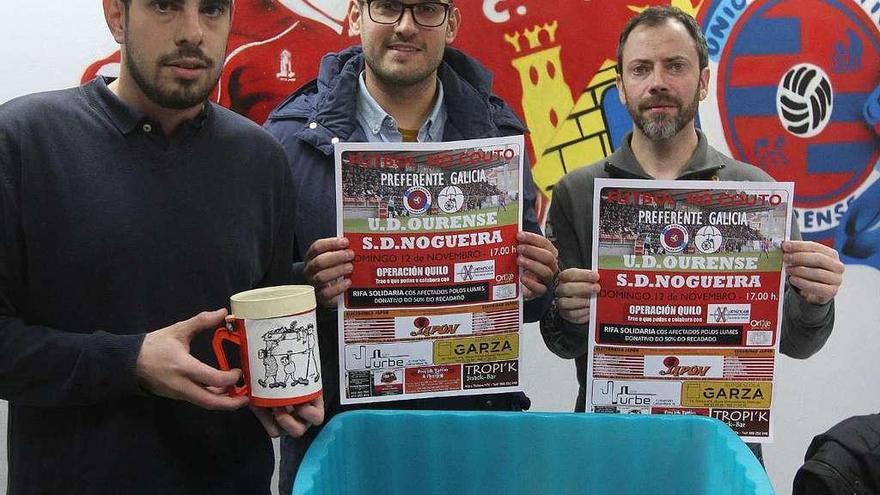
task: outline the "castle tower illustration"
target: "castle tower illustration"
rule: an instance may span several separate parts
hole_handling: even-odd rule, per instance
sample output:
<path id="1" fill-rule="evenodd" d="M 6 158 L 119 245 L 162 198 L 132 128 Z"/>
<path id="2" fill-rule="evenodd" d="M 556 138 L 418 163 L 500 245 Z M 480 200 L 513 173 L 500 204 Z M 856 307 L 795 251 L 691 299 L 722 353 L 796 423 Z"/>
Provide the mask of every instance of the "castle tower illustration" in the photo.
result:
<path id="1" fill-rule="evenodd" d="M 517 57 L 510 62 L 519 73 L 523 97 L 522 106 L 526 122 L 531 132 L 532 143 L 536 151 L 542 149 L 556 134 L 558 126 L 569 112 L 574 103 L 571 89 L 565 80 L 560 56 L 562 47 L 556 43 L 556 33 L 559 23 L 555 20 L 550 22 L 510 34 L 504 34 L 505 41 L 512 46 Z"/>
<path id="2" fill-rule="evenodd" d="M 612 90 L 613 98 L 617 98 L 614 84 L 616 75 L 615 64 L 612 60 L 606 60 L 572 106 L 567 116 L 559 125 L 556 133 L 540 152 L 533 168 L 533 178 L 538 188 L 548 197 L 552 196 L 552 188 L 563 175 L 576 169 L 594 162 L 611 154 L 613 146 L 608 130 L 607 118 L 602 106 L 607 97 L 608 90 Z"/>
<path id="3" fill-rule="evenodd" d="M 510 62 L 519 73 L 523 96 L 522 107 L 537 159 L 532 171 L 535 183 L 546 196 L 551 196 L 553 185 L 566 173 L 579 166 L 588 164 L 611 153 L 611 145 L 601 113 L 601 97 L 603 91 L 614 84 L 615 75 L 613 63 L 606 61 L 576 103 L 571 89 L 565 80 L 561 56 L 561 46 L 555 42 L 558 22 L 554 21 L 505 35 L 505 39 L 513 48 L 517 57 Z"/>

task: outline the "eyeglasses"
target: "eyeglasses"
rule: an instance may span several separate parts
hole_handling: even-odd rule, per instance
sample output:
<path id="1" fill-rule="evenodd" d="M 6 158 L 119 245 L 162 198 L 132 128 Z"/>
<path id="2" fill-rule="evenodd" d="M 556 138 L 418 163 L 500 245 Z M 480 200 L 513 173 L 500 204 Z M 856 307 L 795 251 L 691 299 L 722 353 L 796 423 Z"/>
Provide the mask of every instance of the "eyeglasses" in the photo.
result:
<path id="1" fill-rule="evenodd" d="M 396 24 L 401 20 L 406 10 L 410 10 L 415 23 L 423 27 L 439 27 L 446 21 L 451 4 L 440 2 L 423 2 L 411 4 L 405 4 L 396 0 L 366 0 L 370 20 L 379 24 Z"/>

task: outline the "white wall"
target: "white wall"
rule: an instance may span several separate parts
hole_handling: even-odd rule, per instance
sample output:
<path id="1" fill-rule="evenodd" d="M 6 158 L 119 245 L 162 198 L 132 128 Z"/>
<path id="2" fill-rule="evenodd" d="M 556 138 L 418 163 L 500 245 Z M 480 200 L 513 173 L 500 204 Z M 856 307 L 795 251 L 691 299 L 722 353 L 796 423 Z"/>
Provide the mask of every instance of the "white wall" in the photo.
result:
<path id="1" fill-rule="evenodd" d="M 824 348 L 808 360 L 802 361 L 781 357 L 778 370 L 779 376 L 774 398 L 779 406 L 776 427 L 777 441 L 765 448 L 765 460 L 771 479 L 779 493 L 790 493 L 794 474 L 803 461 L 803 456 L 813 436 L 822 432 L 849 416 L 880 412 L 880 386 L 877 381 L 880 374 L 880 311 L 880 285 L 877 270 L 862 266 L 847 266 L 844 285 L 836 300 L 837 317 L 834 332 Z"/>
<path id="2" fill-rule="evenodd" d="M 105 26 L 100 0 L 50 0 L 36 1 L 2 0 L 2 14 L 0 18 L 0 60 L 2 60 L 4 76 L 0 85 L 0 102 L 25 94 L 39 91 L 64 88 L 78 84 L 80 76 L 89 64 L 108 55 L 118 48 Z"/>

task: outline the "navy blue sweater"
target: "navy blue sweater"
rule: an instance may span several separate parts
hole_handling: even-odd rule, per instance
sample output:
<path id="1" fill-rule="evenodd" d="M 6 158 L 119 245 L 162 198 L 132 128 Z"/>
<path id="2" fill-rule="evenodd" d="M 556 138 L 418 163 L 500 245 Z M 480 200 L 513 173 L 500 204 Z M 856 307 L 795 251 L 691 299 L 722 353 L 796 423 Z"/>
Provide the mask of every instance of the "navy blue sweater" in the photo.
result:
<path id="1" fill-rule="evenodd" d="M 226 306 L 230 294 L 262 285 L 290 282 L 292 243 L 292 202 L 289 171 L 282 151 L 270 136 L 247 120 L 213 104 L 168 139 L 159 127 L 116 98 L 100 78 L 81 87 L 23 97 L 0 106 L 0 397 L 10 401 L 9 436 L 10 494 L 45 493 L 267 493 L 274 463 L 270 441 L 248 408 L 234 412 L 208 412 L 186 403 L 146 395 L 139 388 L 133 369 L 145 333 L 209 310 Z M 214 366 L 208 330 L 193 340 L 194 356 Z"/>

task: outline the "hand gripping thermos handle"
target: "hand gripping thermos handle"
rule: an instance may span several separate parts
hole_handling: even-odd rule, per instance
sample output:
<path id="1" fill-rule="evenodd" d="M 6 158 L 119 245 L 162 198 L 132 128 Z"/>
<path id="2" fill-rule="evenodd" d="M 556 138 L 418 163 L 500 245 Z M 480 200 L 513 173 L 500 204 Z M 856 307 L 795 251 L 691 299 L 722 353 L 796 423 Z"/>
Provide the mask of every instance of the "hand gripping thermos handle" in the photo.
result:
<path id="1" fill-rule="evenodd" d="M 223 348 L 223 342 L 227 341 L 241 347 L 241 339 L 240 334 L 233 328 L 231 321 L 227 327 L 218 327 L 215 331 L 212 343 L 213 349 L 221 370 L 228 371 L 230 368 L 227 357 Z M 243 386 L 233 385 L 227 388 L 229 396 L 240 396 L 249 394 L 249 385 L 247 381 L 247 377 L 245 377 Z"/>

